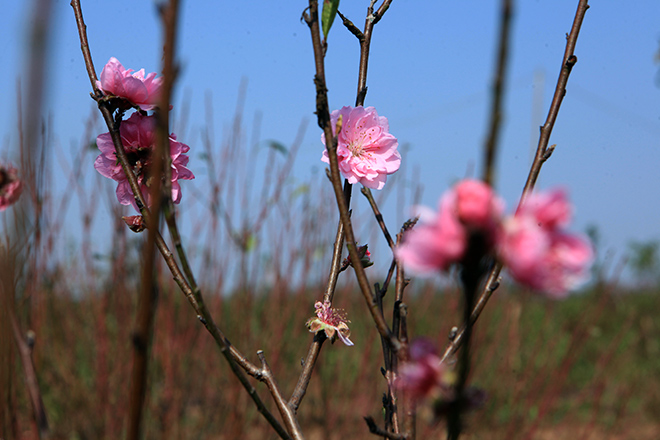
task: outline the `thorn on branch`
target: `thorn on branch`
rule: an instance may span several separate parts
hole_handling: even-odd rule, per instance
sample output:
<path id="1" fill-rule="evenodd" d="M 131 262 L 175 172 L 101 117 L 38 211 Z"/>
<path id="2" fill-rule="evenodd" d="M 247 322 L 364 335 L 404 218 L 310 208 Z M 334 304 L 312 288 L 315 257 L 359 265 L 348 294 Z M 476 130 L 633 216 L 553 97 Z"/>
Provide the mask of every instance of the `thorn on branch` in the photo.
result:
<path id="1" fill-rule="evenodd" d="M 547 148 L 543 155 L 543 161 L 547 161 L 550 158 L 554 151 L 556 146 L 556 144 L 553 144 Z"/>

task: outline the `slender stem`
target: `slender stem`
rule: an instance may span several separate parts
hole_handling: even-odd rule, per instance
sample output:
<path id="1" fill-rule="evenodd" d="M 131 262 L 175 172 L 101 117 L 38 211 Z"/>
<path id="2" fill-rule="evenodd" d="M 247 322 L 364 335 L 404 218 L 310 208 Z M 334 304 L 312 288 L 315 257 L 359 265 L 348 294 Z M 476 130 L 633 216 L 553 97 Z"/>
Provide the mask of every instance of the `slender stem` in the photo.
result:
<path id="1" fill-rule="evenodd" d="M 489 132 L 484 149 L 485 153 L 484 170 L 483 181 L 492 187 L 494 183 L 494 177 L 495 163 L 502 117 L 502 103 L 504 95 L 504 81 L 506 74 L 506 70 L 508 63 L 508 56 L 510 41 L 511 20 L 513 7 L 512 0 L 502 0 L 500 14 L 500 28 L 498 58 L 496 70 L 492 88 L 492 99 L 490 115 Z"/>
<path id="2" fill-rule="evenodd" d="M 280 412 L 280 414 L 288 431 L 294 440 L 300 440 L 304 439 L 295 412 L 291 411 L 286 401 L 283 397 L 278 385 L 267 362 L 263 351 L 259 350 L 257 354 L 260 360 L 262 366 L 261 371 L 262 379 L 267 385 Z"/>
<path id="3" fill-rule="evenodd" d="M 384 222 L 383 217 L 369 188 L 363 187 L 361 190 L 362 194 L 366 197 L 374 213 L 376 220 L 379 225 L 390 248 L 393 249 L 395 245 L 391 236 Z"/>
<path id="4" fill-rule="evenodd" d="M 45 408 L 37 377 L 36 370 L 32 356 L 32 349 L 34 342 L 29 343 L 23 338 L 15 313 L 14 304 L 10 304 L 8 312 L 16 344 L 20 355 L 24 373 L 26 385 L 28 390 L 36 424 L 38 429 L 38 435 L 40 439 L 47 439 L 50 435 L 50 430 Z M 14 297 L 13 293 L 8 296 L 13 299 Z"/>
<path id="5" fill-rule="evenodd" d="M 566 93 L 566 87 L 570 73 L 577 60 L 574 52 L 582 23 L 588 7 L 588 0 L 579 0 L 571 31 L 567 38 L 567 42 L 558 79 L 553 98 L 545 123 L 541 128 L 541 133 L 535 158 L 532 164 L 518 207 L 523 204 L 527 196 L 533 190 L 543 164 L 547 161 L 554 150 L 554 146 L 548 146 L 550 136 L 559 112 L 562 101 Z M 503 267 L 501 263 L 497 261 L 490 273 L 482 291 L 477 300 L 470 318 L 472 323 L 476 322 L 487 302 L 499 285 L 498 277 Z M 442 357 L 443 361 L 449 356 L 455 353 L 463 342 L 465 329 L 463 326 L 458 332 L 453 340 L 448 344 Z"/>

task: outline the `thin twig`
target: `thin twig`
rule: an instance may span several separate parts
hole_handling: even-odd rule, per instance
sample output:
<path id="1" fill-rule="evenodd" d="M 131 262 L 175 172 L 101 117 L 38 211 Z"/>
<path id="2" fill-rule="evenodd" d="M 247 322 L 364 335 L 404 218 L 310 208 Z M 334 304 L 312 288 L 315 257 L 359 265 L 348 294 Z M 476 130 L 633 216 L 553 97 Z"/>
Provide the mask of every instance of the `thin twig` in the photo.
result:
<path id="1" fill-rule="evenodd" d="M 502 0 L 500 12 L 500 28 L 498 57 L 496 70 L 492 88 L 492 99 L 490 115 L 489 131 L 484 150 L 485 154 L 483 180 L 490 186 L 494 186 L 494 179 L 495 163 L 502 118 L 502 103 L 504 95 L 504 83 L 508 62 L 508 55 L 510 43 L 511 21 L 513 7 L 512 0 Z"/>
<path id="2" fill-rule="evenodd" d="M 574 52 L 582 23 L 588 7 L 588 0 L 579 0 L 577 9 L 571 31 L 567 38 L 567 43 L 555 91 L 545 124 L 541 128 L 541 133 L 535 158 L 532 164 L 518 207 L 522 206 L 527 196 L 533 190 L 542 166 L 554 150 L 554 146 L 548 147 L 549 139 L 563 99 L 566 93 L 566 87 L 570 73 L 577 60 Z M 471 315 L 472 324 L 477 320 L 490 297 L 499 285 L 499 275 L 503 267 L 501 263 L 497 262 L 490 273 L 482 291 L 477 300 Z M 442 357 L 443 361 L 456 352 L 463 342 L 465 329 L 463 326 L 458 332 L 453 340 L 448 344 Z"/>
<path id="3" fill-rule="evenodd" d="M 366 197 L 374 213 L 376 220 L 379 225 L 390 248 L 393 249 L 395 245 L 389 232 L 384 222 L 383 217 L 369 188 L 363 187 L 361 190 L 362 194 Z"/>
<path id="4" fill-rule="evenodd" d="M 366 423 L 367 423 L 370 433 L 392 440 L 405 440 L 411 438 L 405 434 L 393 433 L 389 432 L 378 427 L 373 418 L 371 417 L 364 417 Z"/>

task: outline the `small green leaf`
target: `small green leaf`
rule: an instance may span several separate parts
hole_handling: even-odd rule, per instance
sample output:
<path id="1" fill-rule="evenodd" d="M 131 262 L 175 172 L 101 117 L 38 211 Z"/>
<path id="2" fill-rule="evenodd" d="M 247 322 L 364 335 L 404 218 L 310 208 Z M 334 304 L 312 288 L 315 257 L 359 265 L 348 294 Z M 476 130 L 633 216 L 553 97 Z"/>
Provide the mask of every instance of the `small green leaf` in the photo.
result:
<path id="1" fill-rule="evenodd" d="M 323 4 L 322 15 L 322 28 L 325 41 L 326 40 L 329 32 L 334 20 L 338 10 L 339 0 L 324 0 Z"/>
<path id="2" fill-rule="evenodd" d="M 271 140 L 272 141 L 268 141 L 268 146 L 283 154 L 283 155 L 287 155 L 288 153 L 288 149 L 281 143 L 277 141 Z"/>

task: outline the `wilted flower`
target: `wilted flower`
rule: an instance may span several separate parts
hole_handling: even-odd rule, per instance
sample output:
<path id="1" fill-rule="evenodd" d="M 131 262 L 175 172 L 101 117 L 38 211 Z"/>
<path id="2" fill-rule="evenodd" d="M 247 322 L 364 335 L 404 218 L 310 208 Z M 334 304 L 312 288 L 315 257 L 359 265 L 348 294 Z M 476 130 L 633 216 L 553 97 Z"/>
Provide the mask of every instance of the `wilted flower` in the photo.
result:
<path id="1" fill-rule="evenodd" d="M 316 315 L 318 317 L 309 319 L 306 324 L 310 331 L 314 333 L 323 330 L 330 341 L 333 342 L 338 338 L 349 347 L 355 344 L 349 339 L 350 331 L 347 324 L 349 323 L 344 312 L 340 310 L 331 308 L 331 304 L 328 300 L 322 303 L 319 301 L 315 303 Z"/>
<path id="2" fill-rule="evenodd" d="M 373 107 L 365 107 L 359 106 L 355 108 L 346 106 L 332 112 L 331 117 L 332 128 L 335 132 L 339 117 L 342 117 L 341 129 L 337 135 L 337 154 L 339 165 L 339 169 L 350 184 L 360 183 L 366 187 L 374 189 L 382 189 L 387 179 L 387 175 L 394 173 L 400 168 L 401 156 L 397 150 L 398 144 L 397 139 L 389 133 L 389 127 L 387 118 L 379 116 Z M 329 164 L 329 157 L 326 149 L 321 160 Z M 325 135 L 322 135 L 322 140 L 325 145 Z"/>
<path id="3" fill-rule="evenodd" d="M 127 100 L 144 110 L 151 110 L 157 106 L 160 95 L 160 89 L 162 84 L 163 78 L 156 78 L 156 72 L 149 73 L 145 78 L 145 70 L 143 69 L 133 73 L 133 69 L 126 70 L 120 62 L 112 56 L 101 72 L 100 80 L 96 82 L 96 86 L 107 94 L 114 95 Z"/>
<path id="4" fill-rule="evenodd" d="M 556 190 L 548 193 L 532 195 L 521 207 L 516 214 L 505 221 L 499 248 L 500 256 L 514 278 L 520 283 L 558 298 L 566 295 L 569 290 L 586 281 L 589 277 L 589 269 L 593 259 L 593 250 L 586 237 L 566 232 L 562 228 L 570 222 L 571 208 L 563 191 Z"/>
<path id="5" fill-rule="evenodd" d="M 149 186 L 152 178 L 151 173 L 152 155 L 155 148 L 155 116 L 144 116 L 139 113 L 133 113 L 130 118 L 122 122 L 120 128 L 120 136 L 130 164 L 136 175 L 147 205 L 150 206 Z M 97 136 L 97 144 L 101 152 L 95 162 L 94 166 L 101 175 L 116 180 L 118 184 L 116 192 L 119 202 L 124 205 L 131 205 L 138 210 L 136 203 L 126 176 L 116 156 L 116 152 L 110 133 L 105 133 Z M 176 137 L 173 133 L 169 138 L 171 163 L 171 179 L 172 199 L 174 203 L 179 203 L 182 195 L 180 186 L 178 182 L 179 179 L 189 180 L 194 178 L 193 174 L 186 166 L 190 158 L 184 154 L 190 150 L 186 144 L 176 141 Z"/>
<path id="6" fill-rule="evenodd" d="M 463 180 L 441 198 L 437 214 L 427 209 L 420 210 L 420 223 L 413 229 L 404 235 L 404 242 L 395 251 L 397 257 L 408 269 L 419 274 L 428 274 L 449 269 L 451 265 L 460 262 L 465 254 L 470 234 L 478 233 L 482 235 L 488 245 L 494 245 L 503 209 L 503 203 L 494 194 L 488 185 L 476 180 Z"/>
<path id="7" fill-rule="evenodd" d="M 16 168 L 9 166 L 0 165 L 0 211 L 3 211 L 18 200 L 22 192 L 23 186 L 22 182 L 18 177 L 18 172 Z"/>

